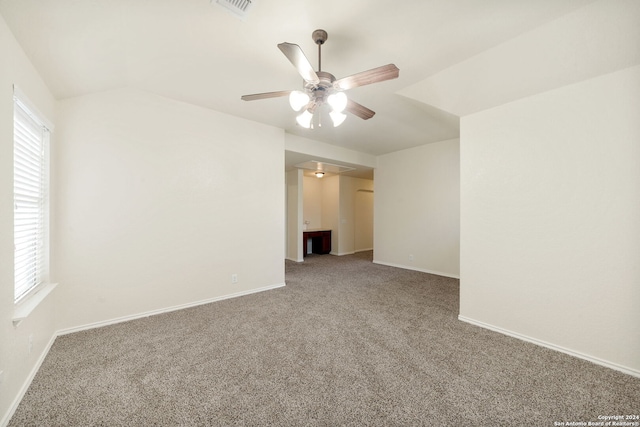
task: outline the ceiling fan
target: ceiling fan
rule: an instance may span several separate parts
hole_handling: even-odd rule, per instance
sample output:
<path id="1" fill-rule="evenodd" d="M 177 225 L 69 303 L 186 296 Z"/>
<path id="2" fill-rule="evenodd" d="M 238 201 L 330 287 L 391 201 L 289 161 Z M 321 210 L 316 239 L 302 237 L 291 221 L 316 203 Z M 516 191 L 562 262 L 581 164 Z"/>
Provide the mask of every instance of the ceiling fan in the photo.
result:
<path id="1" fill-rule="evenodd" d="M 303 111 L 297 118 L 298 124 L 306 128 L 313 128 L 314 112 L 327 103 L 331 108 L 330 116 L 334 126 L 338 126 L 346 119 L 345 111 L 366 120 L 374 116 L 375 112 L 347 98 L 344 91 L 353 88 L 396 78 L 399 76 L 399 70 L 393 63 L 338 79 L 331 74 L 321 70 L 321 47 L 328 38 L 327 32 L 319 28 L 312 33 L 312 38 L 318 46 L 318 72 L 315 71 L 299 46 L 291 43 L 279 43 L 278 47 L 293 65 L 304 80 L 304 87 L 302 91 L 296 90 L 261 93 L 241 96 L 242 101 L 250 101 L 271 98 L 289 96 L 290 105 L 296 111 Z"/>

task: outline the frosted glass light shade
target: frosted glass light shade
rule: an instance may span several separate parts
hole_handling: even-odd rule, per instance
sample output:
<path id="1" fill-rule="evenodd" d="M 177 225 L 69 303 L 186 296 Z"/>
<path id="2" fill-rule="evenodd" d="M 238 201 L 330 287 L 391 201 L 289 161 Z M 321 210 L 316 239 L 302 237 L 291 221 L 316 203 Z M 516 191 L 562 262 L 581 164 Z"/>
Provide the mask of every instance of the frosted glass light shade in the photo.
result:
<path id="1" fill-rule="evenodd" d="M 332 108 L 335 113 L 341 113 L 346 107 L 348 101 L 346 96 L 344 92 L 337 92 L 328 96 L 327 101 Z"/>
<path id="2" fill-rule="evenodd" d="M 290 105 L 294 111 L 299 111 L 305 106 L 309 103 L 310 98 L 306 93 L 299 91 L 294 91 L 290 93 L 289 99 Z"/>
<path id="3" fill-rule="evenodd" d="M 311 124 L 311 121 L 314 115 L 307 110 L 306 109 L 303 113 L 297 116 L 296 120 L 299 125 L 305 128 L 310 128 Z"/>
<path id="4" fill-rule="evenodd" d="M 329 114 L 332 120 L 334 127 L 336 127 L 343 123 L 347 116 L 345 114 L 333 111 L 329 113 Z"/>

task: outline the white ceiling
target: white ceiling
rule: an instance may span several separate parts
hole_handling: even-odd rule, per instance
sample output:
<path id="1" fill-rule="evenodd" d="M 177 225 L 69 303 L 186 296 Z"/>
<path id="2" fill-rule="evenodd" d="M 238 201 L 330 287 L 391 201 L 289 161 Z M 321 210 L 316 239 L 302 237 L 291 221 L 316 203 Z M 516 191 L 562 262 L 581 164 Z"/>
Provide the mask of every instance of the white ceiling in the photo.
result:
<path id="1" fill-rule="evenodd" d="M 242 21 L 208 0 L 0 0 L 0 13 L 56 98 L 61 99 L 122 87 L 131 87 L 282 128 L 290 133 L 374 155 L 378 155 L 459 136 L 459 117 L 407 96 L 407 89 L 444 70 L 587 4 L 594 0 L 412 0 L 401 2 L 394 0 L 255 0 L 247 20 Z M 248 102 L 240 100 L 240 95 L 301 88 L 301 77 L 275 45 L 284 41 L 299 44 L 313 65 L 317 67 L 317 47 L 311 38 L 312 30 L 323 28 L 330 35 L 322 51 L 322 68 L 338 78 L 389 63 L 395 63 L 401 71 L 398 79 L 353 89 L 347 92 L 349 97 L 377 112 L 368 122 L 351 115 L 339 128 L 303 129 L 295 124 L 295 116 L 285 97 Z"/>

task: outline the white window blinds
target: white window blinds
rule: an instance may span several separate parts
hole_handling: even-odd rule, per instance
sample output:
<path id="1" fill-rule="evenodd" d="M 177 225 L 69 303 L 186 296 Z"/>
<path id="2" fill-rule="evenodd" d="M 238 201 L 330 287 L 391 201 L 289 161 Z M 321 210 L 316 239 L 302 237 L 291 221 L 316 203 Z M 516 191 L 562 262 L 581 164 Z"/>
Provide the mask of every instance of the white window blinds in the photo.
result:
<path id="1" fill-rule="evenodd" d="M 42 282 L 46 271 L 46 238 L 48 190 L 47 161 L 49 130 L 28 107 L 28 106 L 15 96 L 14 101 L 14 263 L 14 296 L 16 303 Z"/>

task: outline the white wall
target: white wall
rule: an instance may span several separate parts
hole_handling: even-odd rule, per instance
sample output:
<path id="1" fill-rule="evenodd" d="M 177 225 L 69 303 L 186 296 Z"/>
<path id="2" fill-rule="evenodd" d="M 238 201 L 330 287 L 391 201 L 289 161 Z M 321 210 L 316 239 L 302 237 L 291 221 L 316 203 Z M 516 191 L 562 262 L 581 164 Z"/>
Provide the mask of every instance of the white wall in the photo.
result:
<path id="1" fill-rule="evenodd" d="M 332 242 L 331 254 L 336 255 L 340 255 L 339 241 L 340 237 L 340 176 L 338 175 L 323 177 L 322 206 L 322 228 L 328 229 L 332 230 Z"/>
<path id="2" fill-rule="evenodd" d="M 303 259 L 302 233 L 303 229 L 303 201 L 304 195 L 302 170 L 297 169 L 286 172 L 287 206 L 287 214 L 286 221 L 287 237 L 286 258 L 300 263 Z"/>
<path id="3" fill-rule="evenodd" d="M 3 379 L 0 385 L 0 426 L 6 422 L 12 406 L 25 390 L 23 388 L 34 368 L 38 366 L 39 360 L 47 351 L 55 330 L 54 318 L 55 298 L 50 294 L 16 329 L 12 323 L 14 307 L 13 252 L 13 171 L 13 84 L 17 84 L 42 114 L 55 124 L 55 100 L 36 71 L 23 52 L 6 25 L 4 20 L 0 15 L 0 56 L 2 63 L 0 67 L 0 201 L 0 280 L 0 371 L 3 371 Z M 51 138 L 51 149 L 55 152 L 58 139 L 55 132 Z M 33 349 L 29 355 L 28 346 L 29 335 L 33 335 Z"/>
<path id="4" fill-rule="evenodd" d="M 640 373 L 640 181 L 640 65 L 527 98 L 463 118 L 461 122 L 461 228 L 461 318 L 615 366 Z"/>
<path id="5" fill-rule="evenodd" d="M 60 283 L 57 295 L 60 306 L 58 325 L 60 329 L 73 328 L 117 318 L 206 300 L 284 283 L 284 173 L 284 138 L 282 130 L 142 92 L 123 89 L 64 100 L 60 104 L 58 125 L 59 143 L 55 158 L 58 193 L 57 214 L 57 241 L 54 247 L 56 271 Z M 263 164 L 271 164 L 273 173 L 264 174 Z M 238 274 L 238 284 L 231 284 L 231 274 Z"/>
<path id="6" fill-rule="evenodd" d="M 455 139 L 426 145 L 385 155 L 378 157 L 378 167 L 375 172 L 374 229 L 374 262 L 459 278 L 460 227 L 459 222 L 460 196 L 459 187 L 460 183 L 459 140 Z"/>
<path id="7" fill-rule="evenodd" d="M 368 190 L 356 189 L 354 205 L 354 251 L 357 252 L 373 250 L 373 246 L 374 208 L 374 195 L 373 190 Z"/>
<path id="8" fill-rule="evenodd" d="M 315 177 L 304 176 L 303 181 L 303 224 L 308 221 L 307 228 L 310 229 L 317 229 L 322 227 L 322 191 L 324 179 L 319 179 Z"/>

